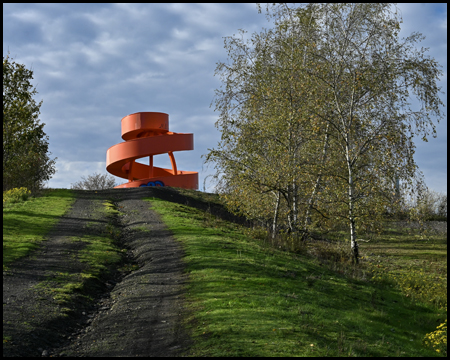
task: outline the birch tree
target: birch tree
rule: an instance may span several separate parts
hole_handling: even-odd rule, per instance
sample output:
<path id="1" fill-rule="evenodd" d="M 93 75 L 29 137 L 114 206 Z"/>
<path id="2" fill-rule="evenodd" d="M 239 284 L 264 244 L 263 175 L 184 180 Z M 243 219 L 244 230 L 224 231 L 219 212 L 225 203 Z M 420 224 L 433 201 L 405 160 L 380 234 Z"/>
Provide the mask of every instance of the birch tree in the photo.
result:
<path id="1" fill-rule="evenodd" d="M 384 212 L 398 200 L 397 182 L 401 183 L 403 192 L 414 190 L 415 184 L 421 182 L 421 175 L 414 160 L 415 136 L 425 141 L 429 135 L 437 136 L 432 118 L 442 119 L 440 92 L 437 82 L 442 73 L 436 61 L 426 56 L 426 49 L 417 49 L 416 45 L 423 37 L 416 32 L 403 39 L 399 38 L 401 18 L 391 4 L 309 4 L 294 8 L 284 4 L 267 5 L 267 17 L 274 20 L 274 28 L 254 35 L 246 43 L 242 38 L 230 37 L 225 40 L 229 58 L 227 63 L 218 63 L 217 70 L 225 86 L 217 91 L 215 105 L 220 114 L 216 126 L 222 131 L 222 141 L 207 156 L 207 161 L 215 161 L 219 173 L 223 173 L 229 186 L 237 179 L 246 179 L 241 186 L 251 183 L 259 192 L 272 192 L 271 213 L 277 217 L 281 198 L 286 209 L 288 227 L 293 231 L 307 232 L 312 217 L 330 226 L 332 222 L 345 222 L 349 229 L 349 241 L 354 261 L 358 262 L 357 230 L 380 222 Z M 239 187 L 228 186 L 232 193 Z M 247 207 L 253 202 L 247 198 Z"/>
<path id="2" fill-rule="evenodd" d="M 299 207 L 306 196 L 303 192 L 302 180 L 308 161 L 306 146 L 312 147 L 311 134 L 316 123 L 310 119 L 306 110 L 315 93 L 308 84 L 303 72 L 305 47 L 312 46 L 307 41 L 300 41 L 289 26 L 278 26 L 277 28 L 256 34 L 246 43 L 243 39 L 245 32 L 241 31 L 241 37 L 230 37 L 225 39 L 225 46 L 228 50 L 230 63 L 219 63 L 216 70 L 225 84 L 225 89 L 217 91 L 216 108 L 221 114 L 216 125 L 222 130 L 222 139 L 217 148 L 210 150 L 206 161 L 214 161 L 223 175 L 221 188 L 226 189 L 226 199 L 231 200 L 244 213 L 246 208 L 243 204 L 243 188 L 254 189 L 248 194 L 254 194 L 259 206 L 263 194 L 267 194 L 267 202 L 272 202 L 271 211 L 274 219 L 272 229 L 276 228 L 277 219 L 284 213 L 286 223 L 291 232 L 299 229 Z M 253 205 L 247 208 L 253 210 L 257 208 Z M 319 104 L 316 98 L 314 104 Z"/>
<path id="3" fill-rule="evenodd" d="M 323 119 L 330 128 L 330 146 L 335 148 L 333 153 L 338 155 L 333 165 L 329 162 L 324 164 L 327 169 L 327 186 L 330 191 L 324 190 L 324 201 L 335 205 L 328 208 L 321 206 L 332 217 L 343 217 L 348 221 L 351 247 L 355 261 L 358 262 L 357 222 L 376 219 L 396 201 L 395 181 L 399 180 L 405 188 L 412 190 L 416 181 L 420 181 L 420 173 L 414 159 L 414 137 L 418 136 L 425 141 L 429 135 L 436 136 L 433 117 L 439 121 L 443 116 L 441 111 L 443 104 L 439 96 L 440 88 L 436 85 L 442 72 L 437 62 L 426 55 L 427 49 L 417 49 L 416 44 L 424 37 L 417 32 L 403 39 L 399 38 L 401 18 L 390 4 L 371 4 L 318 4 L 313 7 L 320 32 L 317 50 L 309 54 L 320 66 L 305 67 L 305 71 L 324 91 L 333 116 L 324 113 L 322 108 L 313 109 L 313 114 Z M 286 6 L 275 5 L 274 14 L 282 14 Z M 418 106 L 414 106 L 413 99 L 417 100 Z"/>

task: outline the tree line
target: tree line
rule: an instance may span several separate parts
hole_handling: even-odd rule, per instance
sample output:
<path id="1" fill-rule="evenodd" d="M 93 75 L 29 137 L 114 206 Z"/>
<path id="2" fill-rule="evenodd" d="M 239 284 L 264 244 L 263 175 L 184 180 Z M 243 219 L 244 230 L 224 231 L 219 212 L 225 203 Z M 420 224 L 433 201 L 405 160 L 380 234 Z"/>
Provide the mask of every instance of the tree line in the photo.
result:
<path id="1" fill-rule="evenodd" d="M 216 72 L 222 83 L 213 101 L 219 114 L 216 126 L 221 132 L 221 141 L 206 154 L 206 162 L 215 164 L 217 187 L 230 209 L 239 214 L 270 224 L 273 236 L 282 228 L 303 240 L 309 238 L 313 228 L 325 229 L 340 224 L 347 225 L 354 262 L 358 262 L 358 233 L 380 230 L 384 215 L 402 208 L 406 196 L 425 191 L 426 186 L 414 158 L 416 136 L 426 142 L 428 136 L 437 136 L 433 118 L 439 122 L 444 117 L 437 82 L 442 73 L 440 65 L 426 54 L 427 49 L 418 49 L 414 46 L 424 38 L 418 32 L 400 40 L 401 16 L 392 4 L 307 4 L 295 7 L 284 4 L 266 5 L 266 16 L 273 21 L 273 27 L 254 34 L 247 40 L 245 30 L 223 40 L 229 60 L 217 63 Z"/>

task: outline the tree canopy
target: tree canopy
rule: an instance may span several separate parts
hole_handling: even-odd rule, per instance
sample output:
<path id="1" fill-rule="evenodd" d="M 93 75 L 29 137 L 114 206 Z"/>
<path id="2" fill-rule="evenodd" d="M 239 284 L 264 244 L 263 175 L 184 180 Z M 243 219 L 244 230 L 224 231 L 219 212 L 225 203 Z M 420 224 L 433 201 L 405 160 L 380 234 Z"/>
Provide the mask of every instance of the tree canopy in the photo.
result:
<path id="1" fill-rule="evenodd" d="M 442 72 L 436 61 L 426 56 L 426 49 L 417 49 L 414 45 L 424 37 L 417 32 L 404 39 L 399 38 L 401 18 L 391 4 L 309 4 L 293 7 L 283 4 L 267 5 L 266 12 L 269 19 L 274 19 L 274 28 L 255 33 L 248 41 L 244 40 L 245 30 L 237 36 L 224 38 L 229 61 L 218 63 L 216 70 L 224 85 L 216 91 L 215 108 L 220 114 L 216 125 L 222 134 L 220 143 L 206 155 L 206 162 L 214 162 L 217 170 L 218 188 L 232 209 L 253 218 L 273 219 L 273 231 L 280 224 L 304 239 L 310 235 L 311 226 L 329 227 L 337 223 L 347 223 L 354 260 L 358 261 L 357 233 L 379 225 L 381 215 L 399 203 L 399 183 L 404 191 L 412 191 L 423 180 L 414 159 L 414 138 L 418 136 L 425 141 L 429 135 L 436 135 L 433 117 L 438 121 L 443 117 L 437 82 Z M 414 106 L 414 98 L 420 105 Z"/>
<path id="2" fill-rule="evenodd" d="M 44 182 L 48 181 L 55 172 L 55 159 L 50 159 L 48 149 L 48 137 L 43 130 L 44 124 L 38 119 L 42 102 L 36 103 L 33 97 L 37 92 L 31 83 L 33 72 L 21 64 L 15 62 L 7 56 L 3 58 L 3 191 L 15 188 L 25 187 L 33 191 L 42 187 Z"/>

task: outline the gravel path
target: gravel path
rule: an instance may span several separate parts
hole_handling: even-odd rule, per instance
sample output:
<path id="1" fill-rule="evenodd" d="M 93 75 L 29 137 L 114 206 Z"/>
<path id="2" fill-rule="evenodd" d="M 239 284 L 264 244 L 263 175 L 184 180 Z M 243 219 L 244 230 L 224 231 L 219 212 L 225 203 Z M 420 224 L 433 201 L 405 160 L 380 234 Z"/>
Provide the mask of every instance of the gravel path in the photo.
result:
<path id="1" fill-rule="evenodd" d="M 11 336 L 12 340 L 3 345 L 3 356 L 177 356 L 187 349 L 190 340 L 180 327 L 183 311 L 183 287 L 187 276 L 183 273 L 182 250 L 160 219 L 150 208 L 150 204 L 141 198 L 145 196 L 151 196 L 151 189 L 139 188 L 135 189 L 116 189 L 94 192 L 78 190 L 76 203 L 55 227 L 41 248 L 28 257 L 13 263 L 10 271 L 3 274 L 3 310 L 4 332 Z M 84 246 L 82 242 L 71 242 L 69 236 L 96 235 L 109 221 L 100 210 L 105 199 L 113 199 L 123 215 L 118 217 L 121 222 L 115 225 L 122 230 L 121 242 L 128 250 L 128 262 L 138 264 L 138 269 L 128 273 L 119 273 L 113 269 L 105 279 L 94 287 L 91 294 L 97 300 L 89 302 L 81 296 L 70 304 L 70 316 L 52 299 L 34 286 L 60 271 L 72 273 L 80 272 L 84 265 L 72 256 Z"/>

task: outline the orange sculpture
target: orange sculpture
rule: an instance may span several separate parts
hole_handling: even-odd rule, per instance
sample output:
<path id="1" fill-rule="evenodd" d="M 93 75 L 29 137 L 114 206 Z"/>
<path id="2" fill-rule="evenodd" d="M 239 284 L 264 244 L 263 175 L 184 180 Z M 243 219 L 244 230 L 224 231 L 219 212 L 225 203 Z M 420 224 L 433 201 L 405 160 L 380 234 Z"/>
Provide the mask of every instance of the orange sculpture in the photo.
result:
<path id="1" fill-rule="evenodd" d="M 106 168 L 109 173 L 122 178 L 128 179 L 128 182 L 117 186 L 114 188 L 123 188 L 147 186 L 169 186 L 190 189 L 198 189 L 198 172 L 178 170 L 173 153 L 175 151 L 193 150 L 193 134 L 178 133 L 170 132 L 168 114 L 156 112 L 138 112 L 122 118 L 121 123 L 122 138 L 126 141 L 115 145 L 107 150 Z M 153 166 L 153 155 L 168 153 L 173 169 L 166 169 Z M 138 163 L 134 160 L 149 156 L 149 165 Z"/>

